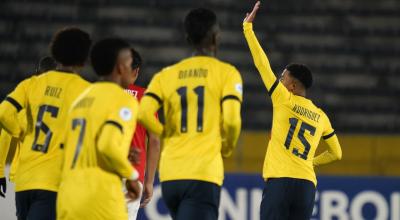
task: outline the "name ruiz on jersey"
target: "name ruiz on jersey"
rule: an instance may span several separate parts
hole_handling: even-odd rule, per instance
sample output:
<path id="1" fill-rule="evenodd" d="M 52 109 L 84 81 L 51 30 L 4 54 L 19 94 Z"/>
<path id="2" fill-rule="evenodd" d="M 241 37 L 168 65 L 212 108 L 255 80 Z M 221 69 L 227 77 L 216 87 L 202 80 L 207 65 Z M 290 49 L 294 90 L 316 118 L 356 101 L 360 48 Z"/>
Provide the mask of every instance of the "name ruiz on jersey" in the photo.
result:
<path id="1" fill-rule="evenodd" d="M 62 91 L 62 88 L 59 87 L 47 86 L 45 92 L 45 96 L 49 96 L 57 98 L 60 98 L 60 95 Z"/>
<path id="2" fill-rule="evenodd" d="M 292 110 L 294 112 L 302 116 L 304 116 L 316 122 L 319 122 L 320 114 L 319 114 L 299 105 L 295 104 Z"/>

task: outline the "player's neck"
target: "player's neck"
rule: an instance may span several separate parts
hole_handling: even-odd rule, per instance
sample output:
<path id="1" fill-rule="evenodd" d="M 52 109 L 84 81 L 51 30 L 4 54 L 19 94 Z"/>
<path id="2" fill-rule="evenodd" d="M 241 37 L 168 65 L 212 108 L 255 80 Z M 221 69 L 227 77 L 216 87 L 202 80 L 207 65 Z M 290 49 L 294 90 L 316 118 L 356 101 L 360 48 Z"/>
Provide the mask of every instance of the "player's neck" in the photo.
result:
<path id="1" fill-rule="evenodd" d="M 110 74 L 112 75 L 104 76 L 100 77 L 98 80 L 98 82 L 107 82 L 116 84 L 121 86 L 120 83 L 120 81 L 113 75 L 115 74 Z"/>
<path id="2" fill-rule="evenodd" d="M 306 98 L 307 98 L 306 95 L 306 91 L 297 91 L 293 93 L 297 96 L 300 96 Z"/>
<path id="3" fill-rule="evenodd" d="M 215 57 L 216 55 L 216 51 L 211 48 L 199 47 L 197 48 L 195 48 L 195 50 L 192 55 L 193 56 L 206 56 Z"/>
<path id="4" fill-rule="evenodd" d="M 61 66 L 57 66 L 56 70 L 61 72 L 74 73 L 78 74 L 82 67 L 78 66 L 80 67 L 76 66 L 67 66 L 59 65 Z"/>

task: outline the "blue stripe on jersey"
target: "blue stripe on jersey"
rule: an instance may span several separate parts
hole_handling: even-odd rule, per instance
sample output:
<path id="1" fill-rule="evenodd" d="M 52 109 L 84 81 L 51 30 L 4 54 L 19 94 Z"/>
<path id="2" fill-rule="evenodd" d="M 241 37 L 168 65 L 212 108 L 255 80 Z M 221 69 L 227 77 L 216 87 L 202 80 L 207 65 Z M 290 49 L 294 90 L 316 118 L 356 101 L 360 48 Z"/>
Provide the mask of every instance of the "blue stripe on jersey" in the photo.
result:
<path id="1" fill-rule="evenodd" d="M 21 111 L 22 110 L 22 106 L 14 99 L 10 97 L 6 97 L 6 98 L 5 100 L 11 103 L 17 110 L 17 112 Z"/>
<path id="2" fill-rule="evenodd" d="M 145 96 L 148 96 L 153 98 L 158 101 L 159 104 L 162 105 L 162 99 L 160 97 L 153 93 L 149 92 L 145 93 Z"/>

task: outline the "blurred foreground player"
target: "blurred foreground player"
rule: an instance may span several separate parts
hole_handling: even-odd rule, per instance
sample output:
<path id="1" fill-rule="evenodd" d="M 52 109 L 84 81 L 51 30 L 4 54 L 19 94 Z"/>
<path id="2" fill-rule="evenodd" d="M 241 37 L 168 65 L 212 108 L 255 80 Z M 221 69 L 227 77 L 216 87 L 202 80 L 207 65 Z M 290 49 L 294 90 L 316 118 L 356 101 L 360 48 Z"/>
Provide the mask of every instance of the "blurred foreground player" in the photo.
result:
<path id="1" fill-rule="evenodd" d="M 131 143 L 130 156 L 130 160 L 133 166 L 135 167 L 139 174 L 139 182 L 143 190 L 143 194 L 138 199 L 134 201 L 127 199 L 128 215 L 129 220 L 136 220 L 138 211 L 140 207 L 145 207 L 150 201 L 153 194 L 153 187 L 155 174 L 159 160 L 160 150 L 160 142 L 158 136 L 147 131 L 142 125 L 138 123 Z M 132 48 L 131 50 L 133 57 L 132 67 L 133 73 L 135 76 L 135 83 L 138 76 L 142 64 L 142 60 L 140 54 Z M 134 96 L 139 102 L 145 93 L 145 88 L 138 86 L 133 83 L 127 89 L 128 93 Z M 138 154 L 139 159 L 138 163 L 134 163 L 134 154 Z"/>
<path id="2" fill-rule="evenodd" d="M 240 133 L 241 123 L 240 111 L 242 98 L 242 82 L 240 74 L 235 67 L 216 58 L 218 33 L 219 29 L 215 13 L 209 10 L 200 8 L 190 11 L 186 17 L 184 23 L 187 39 L 194 50 L 193 56 L 185 59 L 176 64 L 163 69 L 154 76 L 140 104 L 139 121 L 149 130 L 161 136 L 163 145 L 160 163 L 160 177 L 163 198 L 173 219 L 202 219 L 218 219 L 218 213 L 221 187 L 224 175 L 222 157 L 227 157 L 231 155 L 237 142 Z M 154 114 L 162 106 L 164 111 L 165 126 L 155 119 Z"/>
<path id="3" fill-rule="evenodd" d="M 13 183 L 16 170 L 18 166 L 19 158 L 19 153 L 21 141 L 20 138 L 13 138 L 8 132 L 0 130 L 0 196 L 5 197 L 6 189 L 7 183 L 6 185 L 5 171 L 6 161 L 7 157 L 11 157 L 12 160 L 9 172 L 9 179 Z M 57 64 L 53 57 L 48 56 L 44 56 L 46 57 L 41 58 L 36 69 L 35 73 L 40 74 L 56 68 Z M 23 130 L 25 130 L 27 122 L 26 121 L 26 110 L 22 109 L 18 114 L 18 120 L 21 125 Z"/>
<path id="4" fill-rule="evenodd" d="M 260 45 L 252 29 L 252 24 L 261 3 L 257 2 L 251 13 L 246 15 L 243 25 L 245 37 L 250 48 L 253 59 L 272 100 L 273 108 L 273 121 L 271 135 L 264 163 L 263 176 L 265 183 L 260 211 L 260 220 L 281 219 L 309 220 L 311 216 L 314 204 L 316 181 L 315 173 L 313 167 L 341 159 L 342 155 L 341 148 L 336 135 L 326 114 L 312 103 L 306 96 L 307 89 L 312 86 L 312 76 L 310 70 L 302 64 L 291 64 L 286 67 L 279 80 L 277 79 L 271 68 L 267 57 Z M 314 158 L 315 151 L 318 146 L 321 136 L 329 146 L 329 150 Z"/>
<path id="5" fill-rule="evenodd" d="M 65 154 L 62 177 L 57 204 L 57 219 L 61 220 L 68 219 L 72 220 L 81 219 L 128 219 L 122 184 L 122 178 L 127 178 L 126 184 L 128 192 L 127 196 L 132 200 L 137 199 L 140 193 L 140 187 L 138 181 L 138 173 L 131 165 L 128 159 L 128 153 L 133 133 L 135 129 L 138 107 L 136 99 L 124 91 L 135 79 L 135 75 L 132 70 L 132 54 L 128 43 L 118 38 L 107 38 L 95 44 L 91 52 L 91 61 L 96 74 L 100 77 L 100 81 L 93 84 L 81 94 L 70 109 L 67 125 L 67 134 L 65 142 Z"/>
<path id="6" fill-rule="evenodd" d="M 89 86 L 89 82 L 81 78 L 78 73 L 86 63 L 91 43 L 90 35 L 77 28 L 65 28 L 54 35 L 50 47 L 52 56 L 59 64 L 56 70 L 47 72 L 37 76 L 33 76 L 19 83 L 15 90 L 7 96 L 0 106 L 0 122 L 2 127 L 14 137 L 19 138 L 23 137 L 23 142 L 20 148 L 19 163 L 15 176 L 16 198 L 16 207 L 18 219 L 55 219 L 56 199 L 60 178 L 61 170 L 62 152 L 59 144 L 64 136 L 63 130 L 68 110 L 72 103 L 81 92 Z M 27 127 L 23 130 L 18 120 L 17 113 L 26 108 L 26 115 Z"/>

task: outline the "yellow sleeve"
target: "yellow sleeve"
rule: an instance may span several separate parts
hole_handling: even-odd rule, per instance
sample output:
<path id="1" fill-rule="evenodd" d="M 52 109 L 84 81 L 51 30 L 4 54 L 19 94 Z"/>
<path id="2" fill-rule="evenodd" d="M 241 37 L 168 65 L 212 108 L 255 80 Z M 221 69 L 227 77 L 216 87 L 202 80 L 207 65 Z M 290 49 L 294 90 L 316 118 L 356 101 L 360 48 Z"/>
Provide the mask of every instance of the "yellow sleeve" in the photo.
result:
<path id="1" fill-rule="evenodd" d="M 222 133 L 223 137 L 221 153 L 224 158 L 229 157 L 232 153 L 235 147 L 240 134 L 241 126 L 241 104 L 243 93 L 242 80 L 240 75 L 238 71 L 234 68 L 232 72 L 228 76 L 226 81 L 224 84 L 222 103 L 223 129 Z"/>
<path id="2" fill-rule="evenodd" d="M 10 149 L 15 148 L 15 150 L 11 164 L 9 174 L 9 178 L 11 182 L 14 182 L 16 172 L 18 168 L 19 164 L 20 146 L 21 143 L 19 139 L 13 138 L 10 145 Z"/>
<path id="3" fill-rule="evenodd" d="M 14 137 L 19 138 L 21 134 L 22 130 L 18 121 L 18 112 L 19 112 L 26 107 L 27 99 L 27 94 L 29 94 L 29 86 L 31 81 L 31 77 L 19 83 L 13 92 L 9 94 L 6 98 L 0 105 L 0 121 L 1 127 L 6 130 Z"/>
<path id="4" fill-rule="evenodd" d="M 336 135 L 334 135 L 324 141 L 327 143 L 329 149 L 321 154 L 314 158 L 313 162 L 314 166 L 317 166 L 330 163 L 334 161 L 339 160 L 342 158 L 342 152 L 341 147 L 339 143 L 338 139 Z"/>
<path id="5" fill-rule="evenodd" d="M 138 173 L 132 166 L 128 159 L 128 155 L 130 144 L 132 139 L 132 135 L 135 129 L 137 116 L 138 104 L 135 99 L 133 103 L 132 101 L 128 106 L 121 105 L 115 108 L 116 109 L 108 118 L 98 136 L 97 144 L 99 151 L 106 160 L 115 171 L 117 173 L 122 177 L 133 180 L 136 180 L 138 177 Z"/>
<path id="6" fill-rule="evenodd" d="M 241 103 L 237 101 L 233 100 L 227 100 L 222 103 L 223 119 L 223 139 L 221 153 L 224 158 L 229 157 L 232 153 L 237 143 L 240 134 L 241 128 L 241 113 L 240 115 L 241 107 Z"/>
<path id="7" fill-rule="evenodd" d="M 242 101 L 243 91 L 243 86 L 242 79 L 240 74 L 236 68 L 232 67 L 232 69 L 226 76 L 226 78 L 223 87 L 222 97 L 222 101 L 226 100 L 227 99 L 236 99 L 240 102 Z"/>
<path id="8" fill-rule="evenodd" d="M 268 93 L 271 97 L 273 104 L 279 104 L 277 103 L 287 100 L 290 96 L 290 92 L 282 84 L 276 77 L 271 68 L 269 60 L 258 41 L 253 30 L 252 23 L 245 22 L 243 24 L 244 34 L 252 55 L 254 63 L 260 74 L 265 86 L 268 91 Z"/>
<path id="9" fill-rule="evenodd" d="M 163 99 L 161 87 L 160 76 L 159 74 L 156 74 L 151 81 L 148 88 L 145 93 L 141 100 L 139 110 L 138 118 L 138 122 L 142 124 L 148 130 L 160 137 L 164 128 L 160 121 L 155 117 L 155 114 L 163 104 Z"/>
<path id="10" fill-rule="evenodd" d="M 6 130 L 1 130 L 0 137 L 0 178 L 6 177 L 5 176 L 5 169 L 6 161 L 10 146 L 12 137 L 10 137 L 12 136 L 5 131 Z"/>
<path id="11" fill-rule="evenodd" d="M 337 137 L 333 128 L 332 127 L 328 117 L 326 116 L 325 115 L 326 124 L 323 133 L 323 138 L 327 144 L 328 146 L 328 150 L 322 153 L 313 159 L 313 164 L 316 166 L 325 164 L 330 163 L 336 160 L 340 160 L 342 157 L 342 151 Z"/>
<path id="12" fill-rule="evenodd" d="M 20 137 L 22 133 L 22 129 L 18 120 L 18 112 L 14 105 L 9 102 L 7 98 L 0 105 L 0 128 L 2 128 L 4 132 L 8 132 L 11 136 L 16 137 Z"/>

